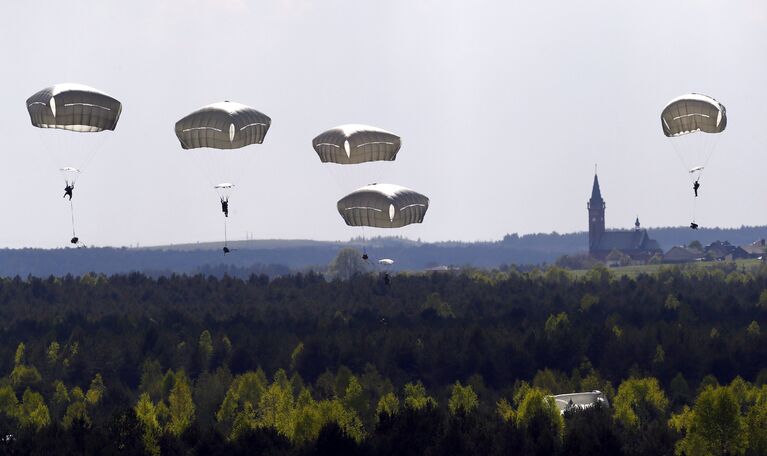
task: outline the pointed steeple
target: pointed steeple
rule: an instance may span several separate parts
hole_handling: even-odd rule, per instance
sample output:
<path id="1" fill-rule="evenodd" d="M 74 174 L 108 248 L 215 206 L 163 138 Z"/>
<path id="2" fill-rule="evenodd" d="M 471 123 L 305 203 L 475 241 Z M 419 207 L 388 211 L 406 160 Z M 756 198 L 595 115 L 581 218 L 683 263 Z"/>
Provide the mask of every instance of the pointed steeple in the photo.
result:
<path id="1" fill-rule="evenodd" d="M 595 167 L 595 174 L 593 184 L 591 197 L 587 204 L 589 219 L 589 250 L 592 251 L 598 250 L 599 243 L 605 231 L 605 211 L 606 205 L 602 197 L 598 179 L 596 172 L 596 164 Z"/>
<path id="2" fill-rule="evenodd" d="M 602 200 L 602 198 L 599 183 L 597 174 L 595 173 L 592 190 L 591 199 L 593 201 L 598 201 Z"/>

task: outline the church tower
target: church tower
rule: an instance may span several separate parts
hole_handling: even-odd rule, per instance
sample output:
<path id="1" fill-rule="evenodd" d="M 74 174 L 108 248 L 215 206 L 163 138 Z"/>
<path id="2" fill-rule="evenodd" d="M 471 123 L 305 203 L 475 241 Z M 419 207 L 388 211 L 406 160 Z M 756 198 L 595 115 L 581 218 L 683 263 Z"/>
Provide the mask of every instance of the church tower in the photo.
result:
<path id="1" fill-rule="evenodd" d="M 605 231 L 605 211 L 606 205 L 602 198 L 598 180 L 595 172 L 591 197 L 587 204 L 589 220 L 589 251 L 595 250 L 601 238 Z"/>

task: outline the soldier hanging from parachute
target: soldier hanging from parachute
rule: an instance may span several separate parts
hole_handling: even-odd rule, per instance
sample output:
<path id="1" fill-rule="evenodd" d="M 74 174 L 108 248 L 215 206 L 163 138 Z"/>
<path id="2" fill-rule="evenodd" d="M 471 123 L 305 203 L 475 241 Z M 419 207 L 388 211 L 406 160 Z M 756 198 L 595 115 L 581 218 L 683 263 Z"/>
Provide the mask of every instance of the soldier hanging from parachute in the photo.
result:
<path id="1" fill-rule="evenodd" d="M 663 110 L 661 116 L 662 127 L 664 135 L 669 138 L 681 162 L 693 180 L 692 185 L 694 194 L 693 205 L 693 219 L 689 227 L 694 230 L 699 226 L 696 222 L 696 205 L 704 169 L 708 164 L 720 133 L 724 131 L 727 125 L 727 118 L 725 106 L 712 98 L 701 94 L 692 93 L 675 98 L 670 101 Z M 695 164 L 690 162 L 696 160 Z"/>
<path id="2" fill-rule="evenodd" d="M 33 126 L 43 129 L 52 129 L 52 133 L 40 136 L 55 137 L 59 142 L 54 146 L 46 147 L 46 152 L 54 156 L 57 165 L 65 180 L 64 198 L 69 198 L 72 228 L 71 244 L 78 245 L 79 241 L 75 228 L 74 207 L 72 201 L 75 184 L 82 168 L 87 165 L 99 146 L 102 135 L 92 138 L 90 134 L 115 130 L 121 114 L 122 108 L 120 101 L 92 87 L 74 83 L 63 83 L 46 88 L 27 98 L 27 109 Z"/>
<path id="3" fill-rule="evenodd" d="M 232 251 L 228 246 L 227 222 L 230 209 L 230 196 L 236 185 L 230 181 L 221 181 L 225 178 L 229 179 L 232 174 L 243 171 L 241 163 L 227 163 L 229 158 L 238 155 L 238 151 L 250 145 L 263 143 L 272 120 L 266 115 L 248 106 L 235 102 L 225 101 L 205 106 L 189 114 L 175 124 L 175 133 L 183 149 L 193 151 L 204 164 L 205 171 L 214 179 L 213 186 L 219 195 L 221 210 L 224 215 L 224 240 L 223 253 L 227 254 Z M 249 150 L 241 153 L 249 153 Z"/>

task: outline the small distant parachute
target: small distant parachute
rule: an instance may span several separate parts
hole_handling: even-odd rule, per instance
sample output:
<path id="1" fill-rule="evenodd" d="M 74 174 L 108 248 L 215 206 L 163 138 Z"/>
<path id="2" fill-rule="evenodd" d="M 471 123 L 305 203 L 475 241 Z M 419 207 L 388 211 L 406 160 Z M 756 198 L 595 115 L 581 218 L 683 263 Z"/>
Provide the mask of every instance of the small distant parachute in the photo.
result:
<path id="1" fill-rule="evenodd" d="M 714 133 L 720 133 L 725 130 L 727 123 L 726 109 L 723 104 L 708 96 L 694 93 L 690 93 L 671 100 L 663 110 L 661 116 L 663 132 L 668 137 L 675 137 L 697 132 Z"/>
<path id="2" fill-rule="evenodd" d="M 351 193 L 338 201 L 337 206 L 338 211 L 348 226 L 366 226 L 382 228 L 398 228 L 414 223 L 422 223 L 429 206 L 429 200 L 426 196 L 402 186 L 391 184 L 370 184 Z"/>
<path id="3" fill-rule="evenodd" d="M 394 260 L 385 258 L 383 259 L 379 259 L 378 262 L 381 265 L 386 266 L 390 266 L 394 264 Z"/>
<path id="4" fill-rule="evenodd" d="M 253 144 L 262 144 L 271 123 L 271 118 L 249 106 L 234 102 L 225 101 L 205 106 L 191 113 L 178 121 L 175 126 L 176 135 L 184 149 L 192 149 L 205 147 L 219 149 L 237 149 Z"/>
<path id="5" fill-rule="evenodd" d="M 698 166 L 691 168 L 689 171 L 690 174 L 698 172 L 703 170 L 705 168 L 702 166 Z"/>
<path id="6" fill-rule="evenodd" d="M 358 124 L 347 124 L 333 128 L 322 133 L 313 139 L 313 147 L 322 162 L 326 163 L 349 164 L 357 164 L 374 161 L 394 161 L 401 146 L 401 138 L 395 134 L 376 127 Z"/>
<path id="7" fill-rule="evenodd" d="M 96 89 L 85 85 L 73 83 L 64 83 L 45 88 L 28 98 L 27 107 L 32 125 L 39 128 L 51 128 L 67 130 L 77 132 L 98 132 L 115 129 L 120 117 L 122 106 L 118 100 Z"/>

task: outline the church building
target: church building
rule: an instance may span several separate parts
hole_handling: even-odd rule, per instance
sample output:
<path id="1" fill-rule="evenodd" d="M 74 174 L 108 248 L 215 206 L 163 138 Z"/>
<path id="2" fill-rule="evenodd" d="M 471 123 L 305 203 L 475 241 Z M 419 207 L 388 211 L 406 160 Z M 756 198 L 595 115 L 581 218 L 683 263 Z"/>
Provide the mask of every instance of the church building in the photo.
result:
<path id="1" fill-rule="evenodd" d="M 605 226 L 605 213 L 606 205 L 601 194 L 598 178 L 595 173 L 591 197 L 587 204 L 589 220 L 589 254 L 596 258 L 604 259 L 614 250 L 630 256 L 632 260 L 645 261 L 656 254 L 663 254 L 657 241 L 650 239 L 646 229 L 641 229 L 638 217 L 635 222 L 635 228 L 631 230 L 616 230 L 606 231 Z"/>

